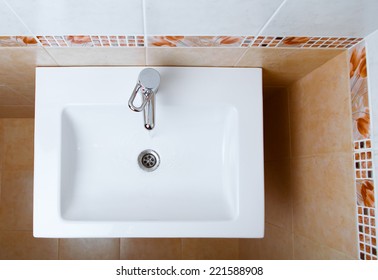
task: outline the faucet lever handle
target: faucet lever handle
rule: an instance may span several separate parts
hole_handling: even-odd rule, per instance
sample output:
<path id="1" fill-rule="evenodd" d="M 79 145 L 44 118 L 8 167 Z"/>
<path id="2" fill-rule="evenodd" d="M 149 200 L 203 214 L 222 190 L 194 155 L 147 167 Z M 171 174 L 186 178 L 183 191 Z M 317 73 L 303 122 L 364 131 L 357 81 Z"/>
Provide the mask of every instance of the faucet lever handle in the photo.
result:
<path id="1" fill-rule="evenodd" d="M 129 100 L 128 103 L 129 108 L 134 111 L 139 112 L 143 111 L 148 101 L 150 100 L 151 96 L 152 93 L 147 90 L 145 91 L 148 93 L 144 94 L 142 93 L 143 102 L 142 103 L 140 106 L 134 106 L 134 101 L 139 91 L 142 90 L 143 92 L 142 85 L 138 82 L 135 87 Z"/>

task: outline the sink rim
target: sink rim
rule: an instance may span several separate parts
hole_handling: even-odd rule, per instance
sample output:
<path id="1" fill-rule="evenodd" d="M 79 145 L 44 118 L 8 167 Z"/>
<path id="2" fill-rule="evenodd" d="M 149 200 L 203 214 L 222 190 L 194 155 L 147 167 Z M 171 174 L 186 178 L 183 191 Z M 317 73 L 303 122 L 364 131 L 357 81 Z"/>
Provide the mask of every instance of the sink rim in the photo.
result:
<path id="1" fill-rule="evenodd" d="M 200 82 L 205 72 L 209 72 L 213 75 L 219 75 L 214 91 L 219 90 L 216 95 L 217 99 L 225 99 L 224 103 L 232 104 L 237 108 L 239 115 L 239 149 L 246 151 L 255 156 L 257 163 L 252 169 L 242 163 L 247 161 L 243 154 L 240 159 L 239 174 L 239 216 L 233 221 L 201 222 L 154 222 L 150 221 L 128 222 L 104 222 L 70 221 L 63 220 L 59 215 L 57 187 L 61 175 L 55 147 L 45 139 L 44 132 L 49 130 L 52 136 L 53 143 L 59 143 L 60 134 L 59 115 L 66 104 L 122 104 L 126 106 L 130 90 L 134 85 L 135 79 L 124 80 L 126 73 L 135 78 L 143 67 L 39 67 L 36 71 L 35 158 L 34 197 L 34 223 L 33 232 L 35 237 L 241 237 L 262 237 L 264 230 L 264 206 L 263 173 L 262 92 L 262 69 L 242 68 L 181 67 L 153 67 L 162 73 L 162 82 L 157 101 L 171 102 L 191 102 L 183 92 L 179 101 L 174 97 L 169 101 L 162 93 L 179 81 L 185 83 L 181 76 L 186 75 Z M 245 94 L 241 100 L 242 91 L 234 91 L 235 83 L 242 89 L 250 88 L 254 93 L 249 95 Z M 182 91 L 188 91 L 196 88 L 195 83 L 187 82 Z M 208 92 L 200 98 L 214 99 L 214 92 Z M 79 87 L 88 90 L 80 95 L 74 93 Z M 250 112 L 253 107 L 255 122 L 250 122 Z M 255 210 L 261 213 L 259 217 L 252 215 Z M 251 187 L 247 187 L 250 181 L 257 182 Z M 204 83 L 197 89 L 203 93 Z M 53 164 L 48 164 L 48 159 L 53 159 Z M 228 95 L 227 90 L 233 92 L 232 96 Z M 231 78 L 237 81 L 230 83 Z M 169 74 L 167 81 L 163 80 Z M 106 90 L 109 95 L 103 95 Z"/>

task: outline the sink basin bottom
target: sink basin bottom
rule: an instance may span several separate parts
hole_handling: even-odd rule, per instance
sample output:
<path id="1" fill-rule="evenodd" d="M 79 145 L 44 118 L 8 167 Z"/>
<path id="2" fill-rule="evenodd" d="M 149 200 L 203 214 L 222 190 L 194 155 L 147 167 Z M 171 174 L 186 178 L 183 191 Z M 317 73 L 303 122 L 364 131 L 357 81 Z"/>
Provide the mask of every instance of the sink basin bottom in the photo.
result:
<path id="1" fill-rule="evenodd" d="M 62 124 L 61 173 L 61 215 L 64 220 L 93 221 L 209 221 L 231 220 L 236 217 L 238 206 L 237 196 L 238 144 L 238 117 L 236 109 L 231 106 L 203 107 L 179 107 L 159 106 L 157 113 L 158 126 L 148 133 L 144 128 L 139 114 L 130 114 L 129 108 L 124 105 L 74 105 L 64 108 L 62 116 Z M 138 154 L 147 149 L 155 150 L 159 154 L 161 162 L 158 168 L 152 172 L 146 172 L 138 166 Z"/>

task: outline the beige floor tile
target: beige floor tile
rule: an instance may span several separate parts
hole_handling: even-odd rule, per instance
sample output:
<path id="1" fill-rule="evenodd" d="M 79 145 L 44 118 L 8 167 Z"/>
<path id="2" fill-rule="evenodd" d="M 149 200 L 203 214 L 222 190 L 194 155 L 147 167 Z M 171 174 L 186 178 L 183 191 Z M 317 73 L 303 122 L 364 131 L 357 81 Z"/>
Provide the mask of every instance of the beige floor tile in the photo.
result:
<path id="1" fill-rule="evenodd" d="M 358 256 L 349 256 L 334 249 L 315 242 L 304 237 L 298 235 L 294 235 L 294 259 L 303 260 L 343 260 L 356 259 Z"/>
<path id="2" fill-rule="evenodd" d="M 196 48 L 170 48 L 163 47 L 159 48 L 147 48 L 147 65 L 170 66 L 205 66 L 214 67 L 216 66 L 233 67 L 244 52 L 244 48 Z"/>
<path id="3" fill-rule="evenodd" d="M 208 259 L 211 260 L 233 260 L 238 259 L 238 239 L 211 238 L 187 238 L 183 240 L 183 259 L 187 259 L 204 260 Z"/>
<path id="4" fill-rule="evenodd" d="M 264 157 L 265 161 L 286 158 L 290 158 L 290 136 L 289 121 L 288 98 L 288 93 L 286 88 L 272 87 L 264 87 L 263 93 L 264 131 Z"/>
<path id="5" fill-rule="evenodd" d="M 335 249 L 347 255 L 355 256 L 357 248 L 356 217 L 355 208 L 356 200 L 353 171 L 353 155 L 349 153 L 333 155 L 297 159 L 292 161 L 291 169 L 291 173 L 293 200 L 293 223 L 294 233 L 315 241 L 316 242 Z"/>
<path id="6" fill-rule="evenodd" d="M 17 169 L 26 169 L 28 170 L 33 168 L 34 154 L 34 119 L 4 119 L 3 122 L 4 144 L 4 161 L 3 165 L 4 171 L 8 170 Z"/>
<path id="7" fill-rule="evenodd" d="M 59 259 L 70 260 L 110 260 L 114 260 L 119 259 L 120 253 L 120 239 L 105 239 L 91 238 L 73 239 L 67 238 L 69 239 L 59 239 Z"/>
<path id="8" fill-rule="evenodd" d="M 11 89 L 24 97 L 30 101 L 32 105 L 34 105 L 35 97 L 35 83 L 34 82 L 32 83 L 28 83 L 16 84 L 8 83 L 4 85 L 8 87 Z"/>
<path id="9" fill-rule="evenodd" d="M 35 109 L 34 105 L 21 106 L 17 105 L 11 105 L 1 106 L 0 104 L 0 118 L 34 118 Z"/>
<path id="10" fill-rule="evenodd" d="M 332 50 L 296 49 L 274 48 L 250 48 L 242 58 L 237 65 L 241 67 L 263 67 L 264 85 L 269 86 L 287 86 L 298 80 L 325 63 L 332 58 L 344 51 Z"/>
<path id="11" fill-rule="evenodd" d="M 126 238 L 121 240 L 121 259 L 138 260 L 167 260 L 171 259 L 174 260 L 181 259 L 181 253 L 182 249 L 181 244 L 181 239 L 177 238 Z"/>
<path id="12" fill-rule="evenodd" d="M 3 172 L 1 184 L 0 211 L 0 230 L 33 230 L 33 170 L 11 170 Z"/>
<path id="13" fill-rule="evenodd" d="M 266 223 L 265 226 L 265 235 L 263 239 L 239 239 L 239 243 L 240 259 L 270 260 L 288 260 L 293 259 L 293 252 L 292 233 L 279 227 Z"/>
<path id="14" fill-rule="evenodd" d="M 353 148 L 352 141 L 352 129 L 348 66 L 346 58 L 346 54 L 343 53 L 326 63 L 297 82 L 289 88 L 290 127 L 291 133 L 291 149 L 293 157 L 314 155 L 323 153 L 346 152 L 351 152 Z"/>
<path id="15" fill-rule="evenodd" d="M 3 149 L 4 147 L 4 143 L 3 138 L 4 140 L 3 127 L 3 119 L 0 118 L 0 202 L 1 200 L 1 185 L 2 171 L 3 167 L 2 169 L 4 158 L 4 153 Z"/>
<path id="16" fill-rule="evenodd" d="M 0 104 L 1 106 L 8 105 L 32 105 L 32 102 L 17 92 L 10 88 L 6 86 L 0 86 Z"/>
<path id="17" fill-rule="evenodd" d="M 0 231 L 0 259 L 7 260 L 28 260 L 49 259 L 53 260 L 58 258 L 58 239 L 34 238 L 31 231 Z"/>
<path id="18" fill-rule="evenodd" d="M 275 161 L 265 162 L 265 218 L 268 223 L 278 226 L 286 230 L 291 231 L 292 229 L 292 206 L 290 184 L 290 160 L 281 160 L 279 161 Z"/>

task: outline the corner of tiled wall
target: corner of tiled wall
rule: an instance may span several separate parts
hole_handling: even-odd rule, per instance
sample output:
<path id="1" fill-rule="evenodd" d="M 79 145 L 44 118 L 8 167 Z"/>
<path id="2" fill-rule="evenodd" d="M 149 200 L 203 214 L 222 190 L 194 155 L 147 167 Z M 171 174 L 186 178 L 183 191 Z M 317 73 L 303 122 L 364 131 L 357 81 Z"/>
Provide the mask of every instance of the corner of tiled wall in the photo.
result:
<path id="1" fill-rule="evenodd" d="M 367 60 L 367 49 L 365 40 L 349 50 L 349 70 L 351 99 L 354 151 L 354 171 L 355 181 L 357 226 L 359 250 L 359 258 L 363 260 L 377 260 L 376 203 L 376 195 L 375 186 L 377 175 L 376 169 L 377 157 L 374 156 L 377 146 L 374 140 L 374 126 L 373 126 L 375 111 L 373 106 L 375 101 L 377 92 L 372 87 L 372 83 L 375 83 L 374 79 L 367 79 L 373 73 L 378 65 L 369 62 L 370 59 L 374 59 L 374 45 L 378 50 L 378 39 L 375 43 L 371 40 L 371 51 Z M 373 67 L 368 67 L 368 62 Z"/>

